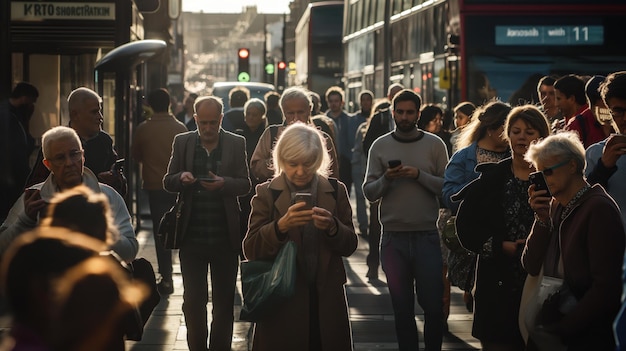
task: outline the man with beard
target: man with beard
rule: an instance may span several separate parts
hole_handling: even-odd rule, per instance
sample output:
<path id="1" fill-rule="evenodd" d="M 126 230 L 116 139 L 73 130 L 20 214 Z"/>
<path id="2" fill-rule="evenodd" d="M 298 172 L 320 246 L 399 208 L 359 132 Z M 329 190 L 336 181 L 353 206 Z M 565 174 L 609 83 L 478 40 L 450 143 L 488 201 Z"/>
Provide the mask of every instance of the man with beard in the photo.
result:
<path id="1" fill-rule="evenodd" d="M 367 159 L 371 145 L 377 138 L 393 130 L 395 126 L 390 110 L 391 102 L 397 93 L 404 89 L 404 86 L 399 83 L 394 83 L 389 86 L 386 99 L 372 106 L 374 112 L 365 126 L 365 130 L 362 139 L 362 150 L 366 159 L 364 163 L 367 165 Z M 378 275 L 380 259 L 379 254 L 379 248 L 381 229 L 378 214 L 378 210 L 379 202 L 371 202 L 370 207 L 368 231 L 368 236 L 369 252 L 366 259 L 368 270 L 366 276 L 371 284 L 377 284 L 380 282 Z"/>
<path id="2" fill-rule="evenodd" d="M 32 116 L 39 93 L 36 87 L 26 82 L 21 82 L 16 85 L 8 99 L 0 103 L 0 142 L 2 146 L 0 150 L 0 192 L 0 222 L 5 219 L 10 208 L 21 194 L 30 170 L 29 159 L 34 147 L 34 139 L 29 132 L 29 121 Z"/>
<path id="3" fill-rule="evenodd" d="M 442 192 L 444 171 L 448 160 L 446 147 L 441 138 L 417 128 L 416 124 L 419 117 L 421 97 L 412 91 L 405 88 L 394 97 L 391 108 L 396 127 L 393 131 L 378 138 L 370 147 L 368 167 L 363 188 L 366 198 L 370 201 L 380 201 L 379 211 L 382 233 L 380 253 L 382 268 L 386 275 L 394 313 L 399 350 L 419 350 L 419 343 L 414 311 L 415 291 L 418 302 L 424 311 L 424 341 L 426 350 L 441 350 L 443 330 L 443 291 L 442 270 L 443 264 L 438 232 L 436 224 L 439 211 L 439 197 Z"/>

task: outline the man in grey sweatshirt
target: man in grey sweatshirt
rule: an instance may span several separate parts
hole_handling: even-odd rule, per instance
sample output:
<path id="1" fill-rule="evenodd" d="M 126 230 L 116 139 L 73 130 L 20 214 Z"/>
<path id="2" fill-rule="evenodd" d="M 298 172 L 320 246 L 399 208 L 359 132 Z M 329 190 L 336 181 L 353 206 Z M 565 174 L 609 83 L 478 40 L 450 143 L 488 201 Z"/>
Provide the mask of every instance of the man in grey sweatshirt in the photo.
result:
<path id="1" fill-rule="evenodd" d="M 422 98 L 409 89 L 400 92 L 393 98 L 392 111 L 396 126 L 395 130 L 378 138 L 372 145 L 369 152 L 367 171 L 363 188 L 366 198 L 370 201 L 380 200 L 380 221 L 382 225 L 381 252 L 381 263 L 386 276 L 393 305 L 399 350 L 419 350 L 418 335 L 414 312 L 415 291 L 418 302 L 424 311 L 425 350 L 441 350 L 443 330 L 443 307 L 442 256 L 436 224 L 446 165 L 448 161 L 447 149 L 443 141 L 435 135 L 416 128 Z"/>

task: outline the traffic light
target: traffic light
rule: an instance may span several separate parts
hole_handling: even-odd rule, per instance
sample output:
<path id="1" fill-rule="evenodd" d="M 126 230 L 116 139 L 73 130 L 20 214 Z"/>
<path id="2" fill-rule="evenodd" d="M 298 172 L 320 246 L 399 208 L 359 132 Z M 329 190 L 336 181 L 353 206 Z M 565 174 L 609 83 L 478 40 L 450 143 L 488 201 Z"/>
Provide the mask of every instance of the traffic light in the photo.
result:
<path id="1" fill-rule="evenodd" d="M 275 66 L 273 62 L 268 58 L 266 58 L 266 62 L 267 62 L 264 68 L 265 72 L 265 82 L 271 84 L 275 83 L 274 82 L 275 70 Z"/>
<path id="2" fill-rule="evenodd" d="M 250 66 L 249 62 L 250 56 L 250 52 L 248 48 L 238 48 L 238 71 L 237 80 L 241 82 L 249 82 L 251 78 L 250 75 Z"/>
<path id="3" fill-rule="evenodd" d="M 287 73 L 291 76 L 295 76 L 296 74 L 296 63 L 292 61 L 291 60 L 288 64 L 289 72 Z"/>
<path id="4" fill-rule="evenodd" d="M 276 78 L 276 88 L 280 91 L 284 90 L 285 84 L 285 73 L 287 66 L 285 62 L 284 61 L 280 61 L 277 65 Z"/>

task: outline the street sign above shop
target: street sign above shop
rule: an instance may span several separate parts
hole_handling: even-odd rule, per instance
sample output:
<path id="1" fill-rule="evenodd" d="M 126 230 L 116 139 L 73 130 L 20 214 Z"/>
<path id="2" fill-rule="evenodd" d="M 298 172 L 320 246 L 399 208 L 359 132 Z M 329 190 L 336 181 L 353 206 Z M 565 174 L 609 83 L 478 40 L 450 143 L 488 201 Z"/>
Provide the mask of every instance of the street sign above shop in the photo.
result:
<path id="1" fill-rule="evenodd" d="M 115 20 L 115 3 L 100 3 L 94 2 L 86 3 L 64 2 L 19 2 L 13 1 L 11 4 L 11 21 L 30 21 L 53 20 Z"/>

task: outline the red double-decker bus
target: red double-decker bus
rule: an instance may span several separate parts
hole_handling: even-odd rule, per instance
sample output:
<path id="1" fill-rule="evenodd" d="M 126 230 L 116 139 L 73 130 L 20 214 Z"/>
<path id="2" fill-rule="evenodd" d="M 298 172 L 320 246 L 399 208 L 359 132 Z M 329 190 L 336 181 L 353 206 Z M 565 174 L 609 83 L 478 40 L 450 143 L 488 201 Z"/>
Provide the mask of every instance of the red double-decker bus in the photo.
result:
<path id="1" fill-rule="evenodd" d="M 389 82 L 399 82 L 420 93 L 426 102 L 439 103 L 452 107 L 460 101 L 468 100 L 479 103 L 492 96 L 507 101 L 526 84 L 530 86 L 543 75 L 561 75 L 573 73 L 583 75 L 605 74 L 626 68 L 623 51 L 626 46 L 626 37 L 622 29 L 626 11 L 626 3 L 621 0 L 389 0 L 390 8 L 388 23 L 390 43 L 385 47 L 385 1 L 365 0 L 345 0 L 346 11 L 343 40 L 345 61 L 344 82 L 348 91 L 348 98 L 353 100 L 361 89 L 371 89 L 379 97 L 385 95 L 384 88 Z M 384 77 L 385 55 L 390 55 L 389 77 Z"/>

